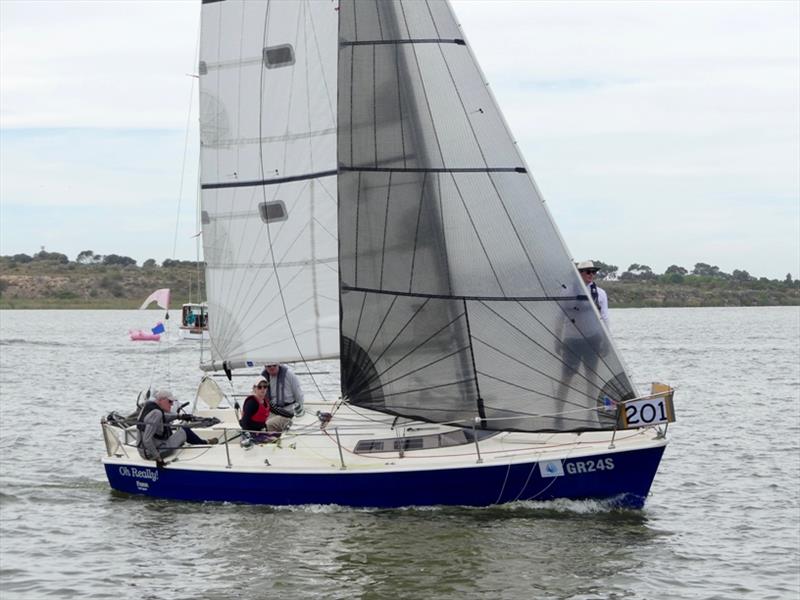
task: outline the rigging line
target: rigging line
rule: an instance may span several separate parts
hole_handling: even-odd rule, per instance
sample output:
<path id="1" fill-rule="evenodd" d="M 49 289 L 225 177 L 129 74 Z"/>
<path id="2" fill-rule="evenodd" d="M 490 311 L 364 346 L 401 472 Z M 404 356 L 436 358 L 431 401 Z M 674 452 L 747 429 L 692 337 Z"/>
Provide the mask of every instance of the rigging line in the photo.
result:
<path id="1" fill-rule="evenodd" d="M 191 75 L 191 80 L 189 100 L 189 108 L 186 121 L 184 147 L 178 196 L 176 222 L 174 235 L 172 257 L 174 261 L 176 257 L 178 233 L 180 221 L 180 216 L 187 157 L 188 152 L 189 136 L 190 127 L 195 84 L 195 77 Z M 200 37 L 198 34 L 197 43 L 194 55 L 195 59 L 194 64 L 198 64 L 199 47 Z"/>
<path id="2" fill-rule="evenodd" d="M 397 290 L 385 290 L 373 288 L 367 288 L 342 284 L 343 291 L 352 291 L 384 295 L 434 299 L 455 300 L 461 300 L 485 302 L 536 302 L 545 301 L 549 302 L 576 301 L 588 301 L 589 299 L 587 295 L 565 296 L 558 297 L 552 296 L 531 297 L 519 296 L 480 296 L 435 294 L 422 292 L 405 292 Z"/>
<path id="3" fill-rule="evenodd" d="M 463 306 L 464 314 L 467 332 L 467 336 L 470 354 L 472 370 L 474 375 L 474 382 L 476 394 L 476 406 L 478 414 L 481 419 L 481 427 L 485 429 L 486 423 L 486 414 L 483 399 L 481 395 L 478 377 L 478 372 L 476 364 L 469 317 L 468 307 L 466 302 L 464 299 Z"/>
<path id="4" fill-rule="evenodd" d="M 380 6 L 381 2 L 380 0 L 373 0 L 376 13 L 376 20 L 378 25 L 379 33 L 379 39 L 382 40 L 384 39 L 383 22 L 382 22 Z"/>

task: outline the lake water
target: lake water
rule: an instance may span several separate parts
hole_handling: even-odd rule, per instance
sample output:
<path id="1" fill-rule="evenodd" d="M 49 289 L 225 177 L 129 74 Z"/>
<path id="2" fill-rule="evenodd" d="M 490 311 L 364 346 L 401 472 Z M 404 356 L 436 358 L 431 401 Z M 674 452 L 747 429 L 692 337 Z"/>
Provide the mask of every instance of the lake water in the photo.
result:
<path id="1" fill-rule="evenodd" d="M 642 390 L 654 379 L 676 386 L 677 423 L 670 426 L 670 442 L 644 511 L 620 511 L 593 502 L 518 503 L 501 507 L 370 510 L 315 506 L 295 508 L 182 503 L 124 496 L 110 491 L 99 459 L 105 453 L 98 420 L 112 410 L 132 410 L 137 390 L 168 384 L 184 400 L 192 399 L 198 376 L 198 342 L 132 343 L 126 337 L 127 328 L 151 327 L 160 314 L 154 311 L 0 311 L 0 599 L 81 598 L 152 599 L 368 598 L 633 599 L 798 599 L 800 592 L 800 313 L 797 307 L 763 308 L 635 309 L 612 311 L 612 332 Z"/>

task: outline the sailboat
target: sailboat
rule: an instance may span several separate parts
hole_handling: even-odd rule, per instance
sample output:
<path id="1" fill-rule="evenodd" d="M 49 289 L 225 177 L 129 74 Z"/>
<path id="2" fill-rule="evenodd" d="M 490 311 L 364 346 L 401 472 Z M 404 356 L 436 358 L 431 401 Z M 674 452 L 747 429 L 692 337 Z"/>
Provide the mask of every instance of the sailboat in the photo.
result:
<path id="1" fill-rule="evenodd" d="M 183 303 L 181 309 L 181 323 L 178 329 L 179 335 L 181 339 L 190 340 L 208 340 L 208 311 L 206 303 Z"/>
<path id="2" fill-rule="evenodd" d="M 210 354 L 192 411 L 204 420 L 195 430 L 203 439 L 218 438 L 219 444 L 184 446 L 162 469 L 137 455 L 135 419 L 104 418 L 106 456 L 102 459 L 110 485 L 118 491 L 176 500 L 225 501 L 278 505 L 333 504 L 364 507 L 496 504 L 529 500 L 594 499 L 636 509 L 644 504 L 666 446 L 668 424 L 674 420 L 673 389 L 658 383 L 644 396 L 638 392 L 582 281 L 480 70 L 450 5 L 446 1 L 277 1 L 203 0 L 200 54 L 201 216 L 210 324 Z M 252 384 L 264 363 L 290 363 L 303 376 L 306 409 L 277 440 L 244 446 L 237 419 L 236 394 L 222 389 L 214 375 Z M 341 396 L 331 399 L 314 378 L 315 361 L 338 361 Z"/>

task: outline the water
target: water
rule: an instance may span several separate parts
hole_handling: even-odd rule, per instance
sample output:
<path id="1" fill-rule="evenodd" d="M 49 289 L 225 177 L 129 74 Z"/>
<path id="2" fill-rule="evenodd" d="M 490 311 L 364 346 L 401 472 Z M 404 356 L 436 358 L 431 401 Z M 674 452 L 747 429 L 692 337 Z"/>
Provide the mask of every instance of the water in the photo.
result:
<path id="1" fill-rule="evenodd" d="M 519 503 L 502 507 L 369 510 L 314 506 L 288 509 L 220 504 L 190 504 L 121 496 L 109 490 L 99 459 L 104 452 L 99 423 L 102 414 L 132 408 L 137 390 L 167 381 L 183 401 L 192 398 L 197 379 L 198 343 L 175 341 L 172 353 L 162 352 L 166 345 L 128 342 L 126 329 L 153 326 L 156 311 L 0 311 L 0 600 L 54 598 L 177 599 L 339 598 L 666 599 L 798 599 L 800 588 L 800 308 L 638 309 L 611 311 L 615 338 L 643 390 L 653 378 L 675 385 L 678 422 L 669 427 L 671 440 L 644 511 L 618 511 L 594 502 Z"/>

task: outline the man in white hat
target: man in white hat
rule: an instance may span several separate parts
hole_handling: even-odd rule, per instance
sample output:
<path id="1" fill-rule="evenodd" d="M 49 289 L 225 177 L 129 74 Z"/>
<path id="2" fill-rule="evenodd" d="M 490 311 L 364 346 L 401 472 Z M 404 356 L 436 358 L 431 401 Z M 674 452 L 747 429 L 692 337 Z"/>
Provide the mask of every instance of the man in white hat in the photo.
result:
<path id="1" fill-rule="evenodd" d="M 594 276 L 599 270 L 594 264 L 592 260 L 578 262 L 577 267 L 583 281 L 587 288 L 593 301 L 599 312 L 602 321 L 608 328 L 609 322 L 608 301 L 606 292 L 594 282 Z"/>

